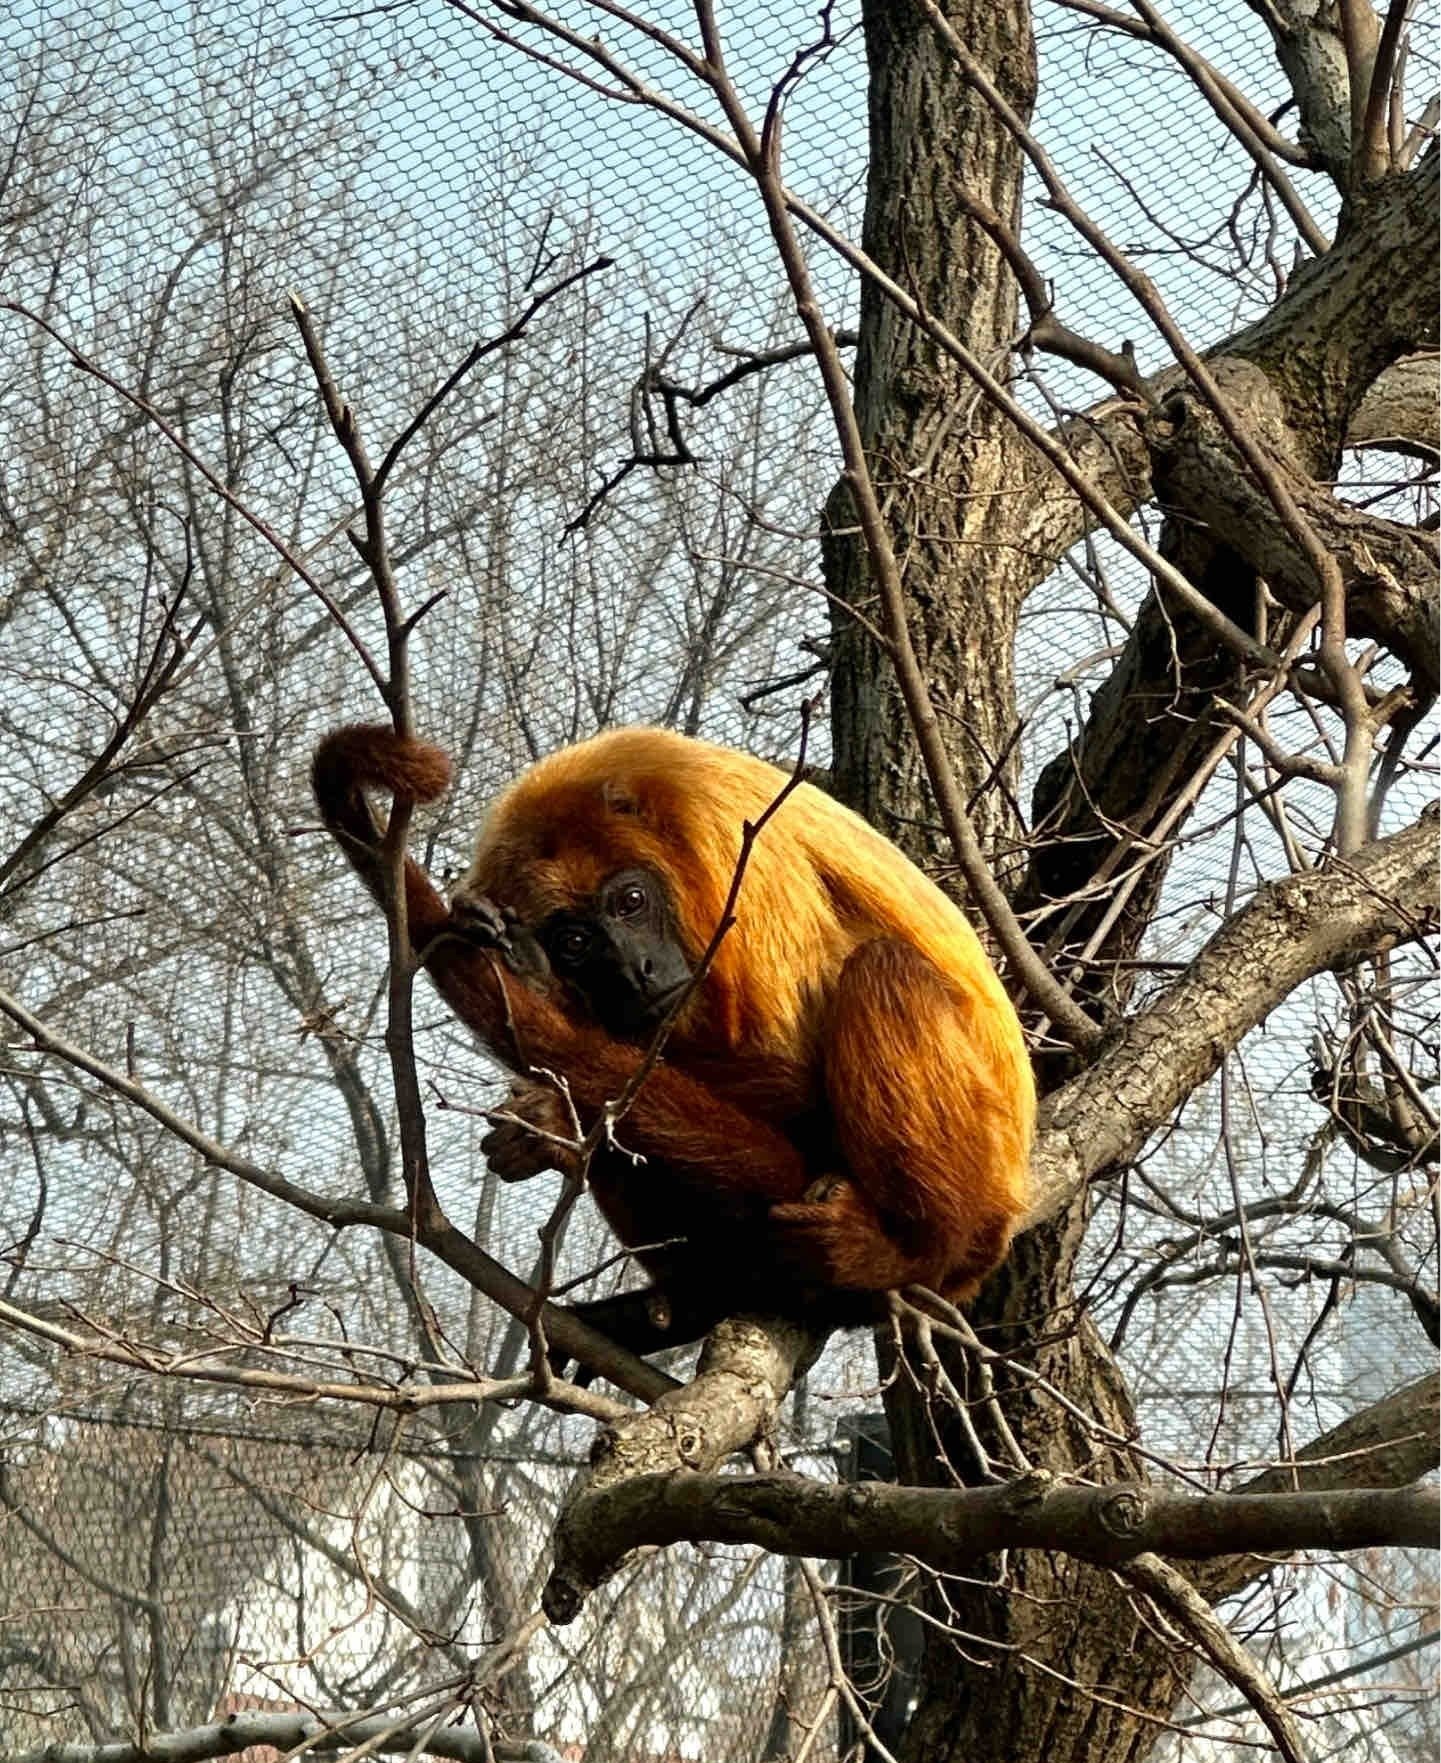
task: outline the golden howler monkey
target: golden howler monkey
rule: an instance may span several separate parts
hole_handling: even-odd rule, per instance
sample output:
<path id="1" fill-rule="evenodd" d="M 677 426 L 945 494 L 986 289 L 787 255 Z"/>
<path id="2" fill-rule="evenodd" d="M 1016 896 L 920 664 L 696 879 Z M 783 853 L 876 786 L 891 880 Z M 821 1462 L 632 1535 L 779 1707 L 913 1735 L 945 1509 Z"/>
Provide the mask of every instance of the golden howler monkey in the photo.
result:
<path id="1" fill-rule="evenodd" d="M 593 1158 L 589 1183 L 603 1215 L 660 1288 L 577 1307 L 582 1317 L 638 1352 L 697 1337 L 724 1314 L 756 1309 L 828 1324 L 871 1319 L 885 1290 L 914 1281 L 963 1299 L 1002 1258 L 1025 1199 L 1035 1092 L 1018 1018 L 963 914 L 887 840 L 820 790 L 800 785 L 753 843 L 732 928 L 617 1131 L 620 1143 Z M 485 821 L 474 860 L 448 907 L 413 860 L 405 866 L 410 937 L 449 1007 L 512 1072 L 563 1074 L 584 1127 L 625 1087 L 655 1026 L 684 987 L 718 923 L 739 856 L 744 823 L 755 822 L 784 786 L 784 774 L 755 758 L 662 730 L 630 727 L 599 735 L 539 762 L 502 795 Z M 365 791 L 423 803 L 447 788 L 451 768 L 444 752 L 381 727 L 353 726 L 327 735 L 314 755 L 313 786 L 325 821 L 374 895 L 384 897 L 377 828 Z M 556 1166 L 556 1149 L 520 1126 L 499 1125 L 483 1143 L 493 1167 L 510 1180 Z M 569 1120 L 552 1086 L 520 1084 L 511 1111 L 565 1137 Z"/>

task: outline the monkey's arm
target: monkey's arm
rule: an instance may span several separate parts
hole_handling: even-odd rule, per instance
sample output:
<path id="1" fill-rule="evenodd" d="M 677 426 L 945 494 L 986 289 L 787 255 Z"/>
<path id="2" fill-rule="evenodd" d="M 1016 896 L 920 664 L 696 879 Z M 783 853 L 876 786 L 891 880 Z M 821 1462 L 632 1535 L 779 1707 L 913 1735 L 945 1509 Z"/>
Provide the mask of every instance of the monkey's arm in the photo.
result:
<path id="1" fill-rule="evenodd" d="M 507 971 L 498 950 L 483 946 L 485 923 L 473 904 L 457 919 L 418 864 L 407 857 L 405 869 L 408 919 L 412 943 L 447 1005 L 503 1063 L 521 1076 L 538 1067 L 566 1077 L 584 1130 L 621 1094 L 640 1061 L 643 1049 L 616 1041 L 595 1025 L 575 1020 L 542 991 L 536 972 L 521 978 Z M 617 1132 L 623 1143 L 699 1198 L 799 1199 L 813 1175 L 800 1151 L 784 1132 L 718 1090 L 661 1062 L 651 1071 Z M 312 786 L 325 823 L 375 900 L 385 904 L 385 878 L 379 855 L 381 831 L 365 794 L 369 789 L 411 802 L 433 801 L 448 787 L 452 769 L 444 751 L 380 725 L 350 725 L 324 736 L 312 760 Z M 499 918 L 491 928 L 497 945 L 504 943 L 508 928 Z M 512 950 L 510 961 L 525 968 L 524 951 Z"/>
<path id="2" fill-rule="evenodd" d="M 647 1160 L 635 1168 L 632 1184 L 643 1193 L 651 1181 L 664 1181 L 703 1205 L 800 1198 L 815 1175 L 797 1144 L 778 1126 L 724 1094 L 719 1087 L 661 1061 L 650 1070 L 615 1132 L 621 1146 Z M 508 1068 L 518 1073 L 548 1071 L 564 1077 L 584 1132 L 622 1094 L 644 1056 L 644 1048 L 616 1040 L 594 1025 L 572 1019 L 558 1003 L 506 969 L 496 954 L 452 934 L 437 938 L 424 957 L 428 972 L 449 1007 Z"/>
<path id="3" fill-rule="evenodd" d="M 783 1253 L 801 1276 L 843 1287 L 877 1290 L 908 1283 L 923 1283 L 952 1296 L 966 1296 L 1005 1255 L 1012 1227 L 1025 1208 L 1032 1106 L 1030 1080 L 1002 1002 L 989 990 L 968 991 L 904 941 L 879 938 L 854 950 L 838 978 L 823 1035 L 825 1082 L 842 1166 L 848 1174 L 823 1198 L 776 1206 L 771 1215 Z"/>

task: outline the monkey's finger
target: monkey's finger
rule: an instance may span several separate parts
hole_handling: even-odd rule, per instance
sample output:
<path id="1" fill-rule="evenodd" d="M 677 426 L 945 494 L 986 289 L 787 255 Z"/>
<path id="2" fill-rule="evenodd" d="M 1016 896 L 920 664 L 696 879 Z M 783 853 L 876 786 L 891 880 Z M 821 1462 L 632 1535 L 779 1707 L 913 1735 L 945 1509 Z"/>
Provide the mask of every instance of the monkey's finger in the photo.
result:
<path id="1" fill-rule="evenodd" d="M 526 1180 L 553 1167 L 555 1153 L 540 1139 L 520 1125 L 504 1124 L 497 1126 L 481 1140 L 481 1149 L 490 1167 L 501 1180 L 508 1182 Z"/>
<path id="2" fill-rule="evenodd" d="M 459 894 L 451 902 L 451 914 L 454 927 L 462 934 L 487 946 L 506 951 L 510 945 L 509 927 L 505 914 L 487 897 L 481 895 Z"/>

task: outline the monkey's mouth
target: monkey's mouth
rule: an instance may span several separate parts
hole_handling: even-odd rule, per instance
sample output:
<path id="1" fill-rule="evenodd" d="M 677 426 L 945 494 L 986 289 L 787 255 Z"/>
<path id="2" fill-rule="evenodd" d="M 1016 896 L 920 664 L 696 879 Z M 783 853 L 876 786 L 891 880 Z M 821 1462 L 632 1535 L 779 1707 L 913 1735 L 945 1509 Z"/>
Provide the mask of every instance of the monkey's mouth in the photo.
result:
<path id="1" fill-rule="evenodd" d="M 620 1039 L 643 1040 L 655 1032 L 691 985 L 692 980 L 688 977 L 660 991 L 644 993 L 632 992 L 624 996 L 613 995 L 608 1001 L 609 1008 L 595 1010 L 596 1017 L 607 1032 Z"/>
<path id="2" fill-rule="evenodd" d="M 660 991 L 635 998 L 626 1012 L 623 1032 L 637 1036 L 650 1034 L 659 1028 L 692 985 L 691 975 Z"/>
<path id="3" fill-rule="evenodd" d="M 694 981 L 694 975 L 688 975 L 662 993 L 649 1000 L 647 1005 L 648 1013 L 654 1022 L 659 1023 L 691 989 Z"/>
<path id="4" fill-rule="evenodd" d="M 688 976 L 660 992 L 650 994 L 635 1000 L 634 1019 L 640 1029 L 651 1029 L 658 1027 L 693 984 Z"/>

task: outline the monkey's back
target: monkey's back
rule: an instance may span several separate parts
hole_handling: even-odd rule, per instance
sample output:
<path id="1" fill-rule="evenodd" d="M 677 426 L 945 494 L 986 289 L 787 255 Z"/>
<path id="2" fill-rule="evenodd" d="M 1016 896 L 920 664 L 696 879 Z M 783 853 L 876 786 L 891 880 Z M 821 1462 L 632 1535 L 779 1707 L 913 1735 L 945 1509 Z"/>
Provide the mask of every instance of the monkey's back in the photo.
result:
<path id="1" fill-rule="evenodd" d="M 813 1035 L 815 1019 L 847 958 L 866 941 L 894 937 L 919 949 L 954 985 L 987 1063 L 1005 1076 L 1011 1104 L 1027 1138 L 1035 1105 L 1029 1062 L 1016 1015 L 976 933 L 958 906 L 868 822 L 814 786 L 802 783 L 791 791 L 751 844 L 730 930 L 716 956 L 701 1004 L 738 1053 L 794 1052 Z M 633 727 L 610 730 L 538 761 L 499 797 L 486 819 L 465 885 L 518 909 L 550 909 L 596 887 L 606 872 L 635 863 L 656 870 L 671 888 L 678 917 L 694 954 L 706 947 L 721 917 L 742 851 L 744 828 L 756 825 L 788 784 L 787 774 L 754 756 L 658 728 Z"/>

